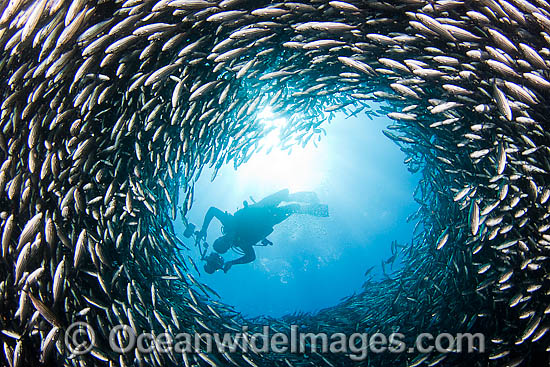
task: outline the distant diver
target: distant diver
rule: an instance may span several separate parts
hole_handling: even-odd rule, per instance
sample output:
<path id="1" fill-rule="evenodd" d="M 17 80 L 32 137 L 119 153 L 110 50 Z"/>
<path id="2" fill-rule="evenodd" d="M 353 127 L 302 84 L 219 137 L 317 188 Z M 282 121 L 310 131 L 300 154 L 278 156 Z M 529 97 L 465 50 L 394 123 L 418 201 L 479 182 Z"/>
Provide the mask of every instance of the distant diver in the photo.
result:
<path id="1" fill-rule="evenodd" d="M 215 207 L 210 207 L 206 214 L 199 236 L 205 239 L 207 235 L 207 230 L 211 220 L 215 217 L 221 222 L 223 235 L 215 240 L 213 246 L 214 252 L 205 257 L 206 263 L 203 268 L 207 273 L 211 274 L 220 269 L 226 272 L 235 264 L 245 264 L 254 261 L 256 257 L 253 246 L 260 242 L 264 246 L 273 244 L 266 237 L 273 232 L 273 226 L 280 223 L 293 214 L 306 214 L 321 217 L 328 217 L 328 205 L 320 204 L 316 194 L 312 192 L 299 192 L 290 194 L 288 189 L 283 189 L 251 205 L 244 201 L 244 207 L 232 215 Z M 225 254 L 232 247 L 242 253 L 241 257 L 231 261 L 225 262 L 219 254 Z M 284 205 L 279 205 L 283 202 L 289 203 Z"/>

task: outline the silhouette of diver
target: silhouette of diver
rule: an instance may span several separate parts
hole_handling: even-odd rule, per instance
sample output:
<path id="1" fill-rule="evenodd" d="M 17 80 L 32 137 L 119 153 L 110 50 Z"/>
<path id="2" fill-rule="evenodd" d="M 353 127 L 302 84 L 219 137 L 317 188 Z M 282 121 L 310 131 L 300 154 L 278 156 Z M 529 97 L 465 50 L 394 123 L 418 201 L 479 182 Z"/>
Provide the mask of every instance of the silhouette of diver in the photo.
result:
<path id="1" fill-rule="evenodd" d="M 273 245 L 266 237 L 273 232 L 273 226 L 282 222 L 294 213 L 311 215 L 321 217 L 328 217 L 328 205 L 320 204 L 316 194 L 312 192 L 299 192 L 290 194 L 288 189 L 283 189 L 250 206 L 245 200 L 244 207 L 232 215 L 215 207 L 210 207 L 206 214 L 199 236 L 203 238 L 207 237 L 207 230 L 211 220 L 215 217 L 221 222 L 223 235 L 215 240 L 212 247 L 215 251 L 206 257 L 205 271 L 210 274 L 222 268 L 225 273 L 235 264 L 245 264 L 254 261 L 256 257 L 253 246 L 261 241 L 262 245 Z M 219 255 L 227 252 L 232 247 L 236 248 L 243 253 L 242 257 L 224 263 L 223 258 Z M 289 204 L 280 205 L 283 201 Z"/>

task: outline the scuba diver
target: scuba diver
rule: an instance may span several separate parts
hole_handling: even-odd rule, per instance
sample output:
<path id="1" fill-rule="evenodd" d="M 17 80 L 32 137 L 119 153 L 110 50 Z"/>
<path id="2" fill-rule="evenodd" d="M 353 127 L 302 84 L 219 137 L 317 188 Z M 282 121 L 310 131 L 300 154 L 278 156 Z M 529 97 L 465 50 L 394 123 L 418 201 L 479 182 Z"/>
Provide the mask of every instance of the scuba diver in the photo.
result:
<path id="1" fill-rule="evenodd" d="M 256 257 L 253 246 L 260 242 L 264 246 L 273 244 L 266 237 L 273 232 L 273 226 L 280 223 L 293 214 L 306 214 L 321 217 L 328 217 L 328 205 L 320 204 L 316 194 L 312 192 L 299 192 L 290 194 L 288 189 L 283 189 L 251 205 L 244 201 L 244 207 L 232 215 L 215 207 L 210 207 L 205 216 L 202 228 L 199 233 L 200 238 L 206 239 L 208 227 L 211 221 L 215 217 L 221 222 L 223 235 L 215 240 L 212 248 L 216 251 L 205 257 L 206 263 L 203 267 L 207 273 L 211 274 L 220 269 L 226 272 L 235 264 L 245 264 L 254 261 Z M 231 261 L 225 262 L 219 254 L 225 254 L 232 247 L 242 253 L 241 257 Z M 279 205 L 283 202 L 289 203 L 284 205 Z"/>

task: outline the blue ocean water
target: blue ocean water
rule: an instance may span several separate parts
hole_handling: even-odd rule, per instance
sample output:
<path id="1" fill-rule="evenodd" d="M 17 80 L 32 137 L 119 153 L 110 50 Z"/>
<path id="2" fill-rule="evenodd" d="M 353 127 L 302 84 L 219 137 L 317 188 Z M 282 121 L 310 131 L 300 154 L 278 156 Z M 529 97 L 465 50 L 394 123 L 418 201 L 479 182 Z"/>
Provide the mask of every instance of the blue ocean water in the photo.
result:
<path id="1" fill-rule="evenodd" d="M 259 153 L 235 171 L 231 163 L 220 170 L 215 180 L 210 182 L 212 171 L 205 169 L 195 186 L 195 200 L 187 218 L 199 228 L 210 205 L 231 213 L 243 207 L 243 199 L 251 202 L 250 195 L 255 201 L 286 187 L 292 192 L 315 191 L 321 202 L 328 204 L 330 216 L 326 218 L 295 214 L 274 228 L 274 232 L 268 237 L 275 245 L 256 248 L 256 262 L 234 266 L 225 274 L 221 270 L 211 275 L 204 273 L 197 250 L 191 254 L 201 269 L 201 281 L 217 291 L 225 303 L 232 305 L 245 316 L 267 315 L 276 317 L 295 312 L 314 312 L 337 304 L 343 298 L 361 290 L 366 269 L 376 265 L 374 272 L 381 271 L 380 263 L 391 256 L 390 245 L 393 240 L 403 245 L 411 241 L 414 223 L 406 223 L 407 216 L 418 209 L 412 194 L 420 176 L 408 172 L 403 161 L 404 155 L 395 144 L 382 134 L 382 129 L 392 122 L 386 117 L 369 119 L 365 116 L 346 118 L 345 114 L 337 114 L 335 118 L 323 126 L 327 133 L 316 146 L 310 143 L 304 148 L 294 147 L 291 154 L 274 148 L 269 154 Z M 221 226 L 215 218 L 208 229 L 208 243 L 212 243 L 221 233 Z M 175 229 L 181 239 L 184 226 L 178 217 Z M 230 250 L 224 257 L 226 261 L 240 256 Z M 268 113 L 266 118 L 277 122 L 276 117 Z M 194 241 L 186 240 L 186 244 L 192 246 Z"/>

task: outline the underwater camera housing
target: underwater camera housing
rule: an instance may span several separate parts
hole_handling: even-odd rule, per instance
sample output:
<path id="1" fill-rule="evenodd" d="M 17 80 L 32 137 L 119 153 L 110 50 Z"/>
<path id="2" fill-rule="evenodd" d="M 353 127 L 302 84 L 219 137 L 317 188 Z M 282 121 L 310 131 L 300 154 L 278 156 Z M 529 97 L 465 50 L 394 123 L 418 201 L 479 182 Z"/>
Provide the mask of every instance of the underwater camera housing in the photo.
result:
<path id="1" fill-rule="evenodd" d="M 195 232 L 196 226 L 192 223 L 187 223 L 186 228 L 183 234 L 185 238 L 190 238 Z"/>
<path id="2" fill-rule="evenodd" d="M 204 269 L 207 273 L 211 274 L 218 270 L 222 269 L 224 265 L 224 259 L 218 254 L 214 252 L 212 252 L 204 259 L 206 262 L 204 265 Z"/>

